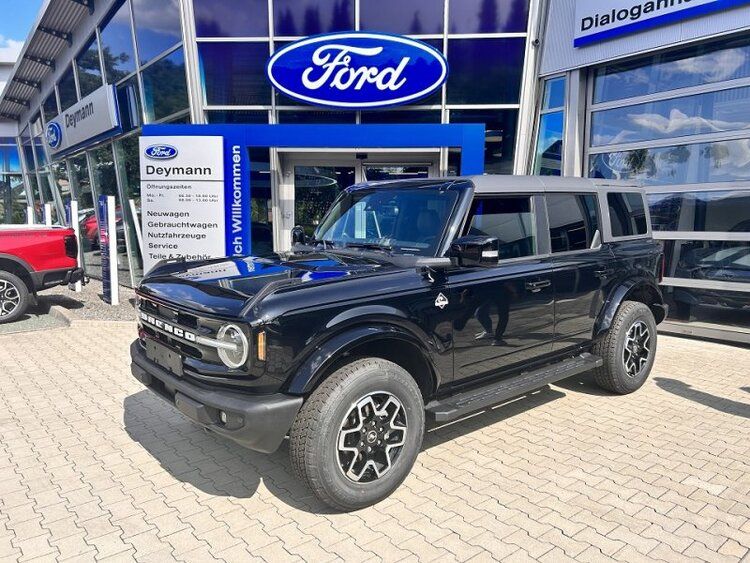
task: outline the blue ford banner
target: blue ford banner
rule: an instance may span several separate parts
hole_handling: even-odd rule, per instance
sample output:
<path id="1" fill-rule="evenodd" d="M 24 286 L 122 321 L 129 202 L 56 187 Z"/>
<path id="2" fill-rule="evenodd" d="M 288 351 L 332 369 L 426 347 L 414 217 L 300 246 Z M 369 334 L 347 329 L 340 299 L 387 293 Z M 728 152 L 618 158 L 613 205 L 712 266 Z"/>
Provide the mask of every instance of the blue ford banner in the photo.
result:
<path id="1" fill-rule="evenodd" d="M 411 103 L 437 90 L 445 82 L 448 72 L 448 64 L 442 53 L 427 44 L 417 40 L 389 34 L 365 32 L 344 32 L 309 37 L 292 43 L 277 51 L 268 61 L 266 69 L 268 78 L 277 89 L 292 98 L 311 104 L 342 108 L 372 108 Z"/>
<path id="2" fill-rule="evenodd" d="M 99 243 L 101 260 L 103 295 L 105 302 L 112 303 L 111 269 L 112 265 L 110 261 L 110 238 L 108 215 L 108 195 L 100 195 L 98 199 L 98 217 Z"/>

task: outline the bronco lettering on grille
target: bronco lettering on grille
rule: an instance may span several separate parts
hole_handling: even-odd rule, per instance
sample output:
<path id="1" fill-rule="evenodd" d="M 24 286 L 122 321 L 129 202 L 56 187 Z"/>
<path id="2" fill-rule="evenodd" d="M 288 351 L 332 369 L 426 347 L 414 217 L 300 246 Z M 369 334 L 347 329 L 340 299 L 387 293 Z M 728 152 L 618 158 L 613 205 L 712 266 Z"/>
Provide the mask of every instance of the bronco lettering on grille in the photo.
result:
<path id="1" fill-rule="evenodd" d="M 144 312 L 140 312 L 140 317 L 143 322 L 167 333 L 172 334 L 176 337 L 181 338 L 187 341 L 194 342 L 196 341 L 196 335 L 179 327 L 172 325 Z"/>

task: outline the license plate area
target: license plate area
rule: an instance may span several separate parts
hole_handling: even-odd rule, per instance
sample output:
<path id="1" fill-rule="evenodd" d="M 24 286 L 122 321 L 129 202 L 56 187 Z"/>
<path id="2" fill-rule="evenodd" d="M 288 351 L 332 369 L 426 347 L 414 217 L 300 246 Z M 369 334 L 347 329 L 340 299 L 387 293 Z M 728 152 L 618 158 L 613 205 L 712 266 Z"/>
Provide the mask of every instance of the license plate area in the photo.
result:
<path id="1" fill-rule="evenodd" d="M 182 377 L 183 373 L 182 355 L 168 347 L 152 339 L 145 339 L 145 352 L 148 359 L 177 376 Z"/>

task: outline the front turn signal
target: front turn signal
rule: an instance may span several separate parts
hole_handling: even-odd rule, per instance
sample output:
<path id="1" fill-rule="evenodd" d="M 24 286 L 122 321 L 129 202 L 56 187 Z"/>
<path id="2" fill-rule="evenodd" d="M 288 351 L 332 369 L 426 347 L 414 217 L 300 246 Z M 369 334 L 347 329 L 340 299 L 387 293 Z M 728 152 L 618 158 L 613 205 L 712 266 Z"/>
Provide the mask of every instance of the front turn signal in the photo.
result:
<path id="1" fill-rule="evenodd" d="M 258 361 L 266 361 L 266 335 L 265 331 L 260 331 L 257 336 L 257 344 L 256 348 L 257 352 L 256 356 Z"/>

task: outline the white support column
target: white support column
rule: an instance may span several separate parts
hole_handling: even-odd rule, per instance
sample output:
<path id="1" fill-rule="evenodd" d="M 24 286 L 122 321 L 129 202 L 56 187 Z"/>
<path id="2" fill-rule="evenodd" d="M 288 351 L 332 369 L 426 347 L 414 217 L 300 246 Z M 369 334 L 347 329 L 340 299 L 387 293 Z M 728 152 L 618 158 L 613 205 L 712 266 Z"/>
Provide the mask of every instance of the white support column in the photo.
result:
<path id="1" fill-rule="evenodd" d="M 529 17 L 523 73 L 520 94 L 520 105 L 515 147 L 514 168 L 514 174 L 527 174 L 530 169 L 529 165 L 533 151 L 535 123 L 538 103 L 539 78 L 538 74 L 541 49 L 541 39 L 547 4 L 545 0 L 531 0 L 529 7 Z"/>
<path id="2" fill-rule="evenodd" d="M 80 233 L 80 227 L 78 219 L 78 201 L 72 198 L 69 205 L 69 209 L 70 219 L 69 217 L 70 226 L 73 230 L 77 241 L 77 264 L 79 268 L 83 267 L 81 238 Z M 73 284 L 69 284 L 70 289 L 76 292 L 81 292 L 82 288 L 82 282 L 78 281 Z"/>
<path id="3" fill-rule="evenodd" d="M 107 230 L 110 273 L 111 295 L 111 305 L 119 305 L 119 286 L 117 246 L 116 225 L 116 210 L 115 197 L 110 194 L 107 198 Z"/>
<path id="4" fill-rule="evenodd" d="M 52 226 L 52 221 L 51 212 L 52 208 L 51 203 L 45 203 L 44 206 L 44 223 L 47 227 Z"/>
<path id="5" fill-rule="evenodd" d="M 34 209 L 31 205 L 27 205 L 27 212 L 26 214 L 27 224 L 32 225 L 35 223 Z"/>
<path id="6" fill-rule="evenodd" d="M 195 25 L 195 21 L 192 0 L 180 0 L 180 11 L 183 35 L 183 50 L 185 55 L 187 80 L 191 120 L 195 124 L 200 124 L 205 123 L 203 108 L 203 95 L 199 67 L 199 59 L 196 36 Z"/>
<path id="7" fill-rule="evenodd" d="M 584 70 L 573 70 L 567 74 L 564 135 L 563 144 L 564 149 L 563 160 L 563 176 L 580 177 L 584 175 L 584 163 L 586 115 L 586 75 Z"/>

